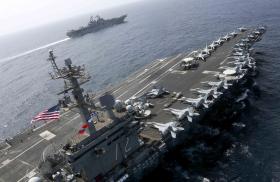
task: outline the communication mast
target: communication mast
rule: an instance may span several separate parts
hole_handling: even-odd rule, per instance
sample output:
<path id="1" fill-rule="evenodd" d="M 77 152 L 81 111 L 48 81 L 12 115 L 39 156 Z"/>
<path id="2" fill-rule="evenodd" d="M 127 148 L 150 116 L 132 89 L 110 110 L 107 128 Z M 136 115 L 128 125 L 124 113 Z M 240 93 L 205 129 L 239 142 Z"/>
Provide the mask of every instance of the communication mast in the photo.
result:
<path id="1" fill-rule="evenodd" d="M 84 66 L 78 66 L 72 65 L 72 62 L 70 58 L 66 59 L 65 62 L 65 67 L 59 68 L 56 63 L 56 58 L 54 55 L 52 50 L 50 50 L 49 53 L 49 58 L 46 60 L 50 61 L 53 69 L 53 73 L 50 73 L 51 78 L 54 79 L 64 79 L 65 86 L 63 91 L 58 94 L 61 94 L 66 93 L 71 90 L 72 90 L 72 94 L 76 101 L 82 118 L 83 122 L 89 126 L 88 131 L 91 136 L 95 133 L 96 129 L 93 123 L 94 122 L 88 122 L 91 117 L 90 113 L 88 109 L 88 105 L 85 101 L 83 93 L 84 90 L 79 86 L 89 81 L 90 80 L 90 76 L 86 73 L 85 68 Z"/>

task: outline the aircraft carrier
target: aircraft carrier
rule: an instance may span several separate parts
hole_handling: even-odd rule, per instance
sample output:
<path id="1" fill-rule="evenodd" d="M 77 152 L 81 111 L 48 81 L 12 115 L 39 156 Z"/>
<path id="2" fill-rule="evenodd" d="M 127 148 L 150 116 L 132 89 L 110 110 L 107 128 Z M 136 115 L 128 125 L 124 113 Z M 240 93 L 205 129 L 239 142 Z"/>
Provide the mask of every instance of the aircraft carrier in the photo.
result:
<path id="1" fill-rule="evenodd" d="M 51 50 L 48 58 L 55 72 L 51 75 L 53 79 L 62 79 L 66 82 L 61 93 L 65 98 L 62 102 L 60 119 L 47 122 L 39 126 L 32 127 L 12 138 L 7 139 L 0 144 L 0 181 L 6 182 L 23 181 L 113 181 L 140 180 L 143 174 L 157 166 L 161 157 L 167 152 L 188 138 L 189 130 L 193 124 L 200 122 L 206 113 L 210 111 L 216 102 L 238 85 L 256 70 L 255 60 L 251 56 L 253 44 L 261 39 L 267 27 L 241 28 L 238 31 L 227 34 L 203 49 L 166 58 L 156 60 L 131 75 L 120 84 L 93 95 L 84 93 L 80 85 L 87 82 L 90 78 L 84 67 L 72 65 L 71 59 L 65 59 L 65 67 L 59 69 L 56 63 L 56 58 Z M 73 97 L 64 95 L 72 90 Z"/>

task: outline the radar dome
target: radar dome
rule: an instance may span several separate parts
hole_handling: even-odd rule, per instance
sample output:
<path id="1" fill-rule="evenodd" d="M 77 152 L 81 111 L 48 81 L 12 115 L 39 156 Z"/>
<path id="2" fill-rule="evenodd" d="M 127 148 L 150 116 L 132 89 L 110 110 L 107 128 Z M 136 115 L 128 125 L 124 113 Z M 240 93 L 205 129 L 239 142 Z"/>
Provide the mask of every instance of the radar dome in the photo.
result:
<path id="1" fill-rule="evenodd" d="M 42 182 L 42 179 L 39 177 L 33 177 L 29 179 L 28 182 Z"/>

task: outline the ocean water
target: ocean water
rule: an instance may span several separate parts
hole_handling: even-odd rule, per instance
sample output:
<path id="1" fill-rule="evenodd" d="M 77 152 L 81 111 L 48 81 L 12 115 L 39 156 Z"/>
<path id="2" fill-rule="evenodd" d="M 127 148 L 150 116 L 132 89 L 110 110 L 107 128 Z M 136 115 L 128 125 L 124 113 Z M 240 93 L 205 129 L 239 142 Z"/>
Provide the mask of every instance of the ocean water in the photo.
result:
<path id="1" fill-rule="evenodd" d="M 220 36 L 242 25 L 247 26 L 268 25 L 268 30 L 262 41 L 254 45 L 257 52 L 255 56 L 258 62 L 259 74 L 255 80 L 261 93 L 256 97 L 249 94 L 250 106 L 242 115 L 237 122 L 246 123 L 246 129 L 235 135 L 236 141 L 228 151 L 228 155 L 221 156 L 212 167 L 204 171 L 200 171 L 201 175 L 216 181 L 280 181 L 280 95 L 279 74 L 280 66 L 279 60 L 280 54 L 280 0 L 210 0 L 206 1 L 200 0 L 154 0 L 152 1 L 143 1 L 109 10 L 98 12 L 102 16 L 107 17 L 118 16 L 122 14 L 128 14 L 128 23 L 117 26 L 76 39 L 67 39 L 65 32 L 69 29 L 85 24 L 88 20 L 89 14 L 9 36 L 0 37 L 0 130 L 0 138 L 12 136 L 29 126 L 31 118 L 39 112 L 55 104 L 58 98 L 56 93 L 60 91 L 61 83 L 50 79 L 48 73 L 52 69 L 46 60 L 49 49 L 53 49 L 59 65 L 63 65 L 64 59 L 70 57 L 75 64 L 85 64 L 88 71 L 92 76 L 92 80 L 85 85 L 86 90 L 97 91 L 120 82 L 133 72 L 156 59 L 177 54 L 183 52 L 189 52 L 201 47 Z M 173 174 L 173 170 L 159 169 L 159 174 L 155 176 L 159 178 L 162 171 Z M 175 174 L 167 180 L 179 181 Z"/>

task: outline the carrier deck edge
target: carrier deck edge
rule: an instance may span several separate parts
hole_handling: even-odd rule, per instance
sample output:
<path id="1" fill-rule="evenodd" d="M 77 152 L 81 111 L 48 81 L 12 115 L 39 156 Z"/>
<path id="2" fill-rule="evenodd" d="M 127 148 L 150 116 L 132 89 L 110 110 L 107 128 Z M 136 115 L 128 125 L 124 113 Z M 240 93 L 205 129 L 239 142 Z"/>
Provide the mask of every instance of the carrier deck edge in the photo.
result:
<path id="1" fill-rule="evenodd" d="M 253 30 L 242 31 L 235 37 L 227 41 L 210 55 L 205 61 L 199 61 L 199 65 L 196 69 L 188 70 L 180 70 L 180 64 L 184 58 L 192 57 L 198 53 L 192 52 L 188 54 L 183 53 L 169 58 L 160 59 L 155 61 L 141 69 L 120 84 L 112 88 L 106 90 L 99 95 L 106 93 L 112 93 L 116 100 L 120 100 L 124 101 L 133 97 L 137 98 L 143 95 L 149 91 L 155 86 L 161 86 L 170 92 L 176 92 L 187 98 L 193 98 L 198 97 L 190 89 L 203 87 L 201 82 L 213 81 L 214 82 L 218 81 L 216 76 L 207 72 L 221 72 L 220 67 L 229 65 L 227 64 L 234 59 L 228 58 L 232 52 L 232 48 L 243 39 L 247 38 Z M 25 181 L 36 174 L 38 170 L 38 164 L 46 147 L 50 145 L 55 145 L 59 150 L 71 137 L 72 142 L 78 144 L 86 140 L 87 136 L 79 136 L 78 132 L 82 123 L 80 116 L 76 107 L 64 112 L 59 121 L 50 122 L 38 128 L 31 128 L 11 139 L 7 140 L 1 144 L 0 153 L 0 181 Z M 139 150 L 132 151 L 128 156 L 124 156 L 122 160 L 127 159 L 127 165 L 130 165 L 129 157 L 138 156 L 137 152 L 143 150 L 147 150 L 147 146 L 156 146 L 160 148 L 160 144 L 164 144 L 161 140 L 172 141 L 163 148 L 173 146 L 172 137 L 168 134 L 163 134 L 155 127 L 146 123 L 160 123 L 165 124 L 175 119 L 170 112 L 165 111 L 165 104 L 169 108 L 183 109 L 187 106 L 176 98 L 168 95 L 161 98 L 148 99 L 155 106 L 150 109 L 153 115 L 152 117 L 143 119 L 131 126 L 134 130 L 142 139 L 139 144 Z M 95 127 L 97 131 L 102 130 L 105 126 L 111 124 L 108 130 L 112 130 L 116 127 L 122 127 L 113 124 L 113 121 L 109 120 L 102 123 L 97 123 Z M 187 128 L 192 124 L 187 121 L 180 121 L 185 130 L 177 134 L 179 139 L 181 134 L 187 135 Z M 204 110 L 201 115 L 192 122 L 197 122 L 203 114 Z M 74 151 L 72 160 L 76 160 L 75 155 Z M 98 97 L 92 99 L 98 103 Z M 158 157 L 150 155 L 153 159 Z M 136 119 L 133 117 L 130 123 Z M 123 142 L 128 144 L 129 140 Z M 145 144 L 141 142 L 150 141 Z M 118 177 L 113 175 L 115 179 Z M 131 144 L 133 146 L 138 144 Z M 128 177 L 124 175 L 124 178 Z"/>

